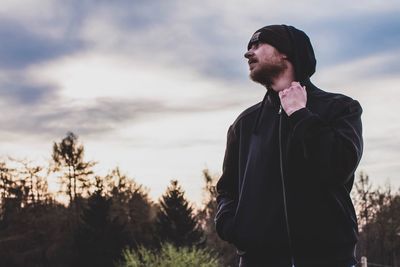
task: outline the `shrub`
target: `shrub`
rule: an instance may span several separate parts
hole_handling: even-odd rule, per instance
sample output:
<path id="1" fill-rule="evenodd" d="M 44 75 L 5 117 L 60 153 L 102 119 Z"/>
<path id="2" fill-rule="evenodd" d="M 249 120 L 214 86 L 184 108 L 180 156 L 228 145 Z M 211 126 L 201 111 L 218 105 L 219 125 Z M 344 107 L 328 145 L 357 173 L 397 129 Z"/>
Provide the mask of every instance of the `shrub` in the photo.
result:
<path id="1" fill-rule="evenodd" d="M 194 266 L 203 267 L 220 267 L 221 265 L 217 257 L 212 252 L 205 249 L 191 248 L 185 247 L 177 248 L 168 243 L 164 243 L 159 251 L 154 251 L 140 246 L 136 251 L 127 249 L 123 251 L 123 262 L 117 265 L 119 267 L 190 267 Z"/>

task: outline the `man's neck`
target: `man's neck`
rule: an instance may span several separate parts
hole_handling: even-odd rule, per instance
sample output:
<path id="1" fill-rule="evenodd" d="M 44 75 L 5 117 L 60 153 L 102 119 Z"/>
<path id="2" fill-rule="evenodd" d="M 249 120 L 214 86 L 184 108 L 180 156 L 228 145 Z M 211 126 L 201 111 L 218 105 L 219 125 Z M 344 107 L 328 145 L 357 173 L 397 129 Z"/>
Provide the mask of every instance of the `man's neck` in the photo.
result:
<path id="1" fill-rule="evenodd" d="M 288 64 L 288 67 L 283 73 L 273 80 L 271 87 L 275 92 L 278 92 L 290 87 L 292 82 L 295 80 L 294 70 L 291 64 Z"/>

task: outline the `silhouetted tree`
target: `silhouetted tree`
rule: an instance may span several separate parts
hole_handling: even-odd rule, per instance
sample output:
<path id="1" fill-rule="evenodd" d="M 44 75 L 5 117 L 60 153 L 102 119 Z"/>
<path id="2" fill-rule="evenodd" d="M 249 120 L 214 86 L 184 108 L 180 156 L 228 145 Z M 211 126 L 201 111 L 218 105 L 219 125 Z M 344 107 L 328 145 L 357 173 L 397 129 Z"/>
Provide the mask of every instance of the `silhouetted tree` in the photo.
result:
<path id="1" fill-rule="evenodd" d="M 390 187 L 387 187 L 385 191 L 376 190 L 375 192 L 376 198 L 374 198 L 374 207 L 376 210 L 375 216 L 363 227 L 360 235 L 361 247 L 364 243 L 368 244 L 367 256 L 370 262 L 373 262 L 386 265 L 395 266 L 400 262 L 400 194 L 394 195 L 391 191 Z"/>
<path id="2" fill-rule="evenodd" d="M 61 192 L 66 192 L 69 197 L 70 203 L 74 201 L 76 197 L 80 196 L 84 191 L 89 189 L 90 185 L 89 175 L 93 174 L 92 167 L 97 163 L 89 161 L 84 161 L 84 146 L 78 143 L 78 137 L 70 131 L 65 138 L 64 137 L 60 143 L 54 143 L 52 157 L 55 164 L 54 169 L 56 171 L 60 171 L 64 174 L 60 177 L 63 188 Z"/>
<path id="3" fill-rule="evenodd" d="M 98 190 L 89 197 L 87 205 L 83 212 L 81 221 L 75 234 L 75 246 L 77 254 L 75 266 L 102 266 L 106 267 L 113 266 L 116 261 L 119 260 L 122 253 L 122 249 L 127 245 L 126 235 L 124 225 L 120 224 L 118 220 L 111 218 L 111 199 L 102 195 L 102 190 Z"/>
<path id="4" fill-rule="evenodd" d="M 399 263 L 400 259 L 400 193 L 393 194 L 390 184 L 383 190 L 379 188 L 372 190 L 372 185 L 369 181 L 369 176 L 361 172 L 355 184 L 356 190 L 353 195 L 359 224 L 359 239 L 357 249 L 357 253 L 358 257 L 367 256 L 369 262 L 394 266 Z"/>
<path id="5" fill-rule="evenodd" d="M 0 200 L 3 200 L 14 195 L 13 190 L 14 187 L 15 189 L 16 172 L 15 174 L 16 170 L 15 169 L 8 166 L 6 162 L 0 162 Z"/>
<path id="6" fill-rule="evenodd" d="M 370 240 L 369 235 L 369 222 L 373 219 L 376 212 L 376 193 L 371 189 L 372 185 L 369 180 L 369 176 L 361 171 L 356 181 L 355 186 L 356 191 L 353 191 L 353 199 L 357 215 L 359 230 L 361 234 L 359 244 L 357 248 L 360 255 L 368 255 L 368 249 Z"/>
<path id="7" fill-rule="evenodd" d="M 43 173 L 46 170 L 41 166 L 33 165 L 27 160 L 20 160 L 12 159 L 13 161 L 23 166 L 19 170 L 19 175 L 21 180 L 23 180 L 25 185 L 29 190 L 27 194 L 28 199 L 27 200 L 29 205 L 35 205 L 49 200 L 51 196 L 48 191 L 48 186 L 47 177 L 50 171 L 47 171 L 44 176 Z"/>
<path id="8" fill-rule="evenodd" d="M 372 210 L 374 203 L 372 193 L 373 193 L 371 189 L 373 187 L 369 181 L 369 176 L 361 171 L 355 184 L 355 197 L 353 198 L 356 206 L 356 210 L 358 211 L 358 222 L 360 226 L 364 226 L 373 218 L 373 214 Z"/>
<path id="9" fill-rule="evenodd" d="M 72 266 L 70 260 L 71 257 L 72 245 L 68 243 L 72 233 L 65 226 L 68 215 L 64 206 L 57 204 L 49 202 L 33 206 L 31 205 L 22 208 L 16 213 L 8 215 L 8 224 L 6 228 L 0 229 L 0 266 L 18 266 L 22 267 L 51 266 Z"/>
<path id="10" fill-rule="evenodd" d="M 0 223 L 0 227 L 6 227 L 9 223 L 9 218 L 13 216 L 20 211 L 22 207 L 26 206 L 27 202 L 28 202 L 29 188 L 26 184 L 25 180 L 18 177 L 17 169 L 8 167 L 5 162 L 0 162 L 0 198 L 1 204 Z"/>
<path id="11" fill-rule="evenodd" d="M 105 184 L 104 189 L 105 194 L 111 197 L 112 201 L 112 210 L 111 214 L 113 218 L 125 225 L 129 238 L 129 245 L 134 248 L 140 245 L 147 246 L 151 246 L 155 243 L 154 230 L 155 232 L 154 221 L 156 212 L 156 208 L 148 195 L 148 189 L 137 183 L 132 179 L 121 173 L 120 169 L 117 167 L 105 176 L 103 180 Z"/>
<path id="12" fill-rule="evenodd" d="M 202 237 L 202 232 L 196 220 L 193 215 L 193 209 L 185 198 L 184 193 L 176 180 L 172 180 L 171 183 L 166 192 L 162 197 L 159 204 L 159 210 L 157 216 L 157 228 L 161 242 L 169 242 L 178 247 L 198 245 Z"/>
<path id="13" fill-rule="evenodd" d="M 136 248 L 140 246 L 152 247 L 155 243 L 155 238 L 154 234 L 155 230 L 155 223 L 156 209 L 154 205 L 150 199 L 147 192 L 140 187 L 133 191 L 129 198 L 128 205 L 129 224 L 129 228 L 131 235 L 131 241 L 130 243 L 132 247 Z"/>
<path id="14" fill-rule="evenodd" d="M 5 208 L 5 202 L 6 198 L 8 198 L 10 194 L 9 189 L 12 185 L 12 172 L 13 170 L 8 167 L 6 163 L 7 162 L 0 162 L 0 213 L 0 222 L 1 222 L 4 223 L 3 218 L 4 220 Z M 1 223 L 0 224 L 0 229 L 1 227 Z"/>
<path id="15" fill-rule="evenodd" d="M 220 239 L 216 233 L 214 220 L 217 209 L 217 204 L 216 200 L 217 194 L 216 189 L 214 184 L 216 183 L 218 177 L 212 177 L 212 176 L 207 169 L 203 170 L 203 175 L 205 183 L 205 186 L 203 190 L 204 194 L 204 207 L 199 211 L 198 215 L 199 221 L 203 229 L 206 239 L 206 247 L 209 248 L 218 253 L 221 260 L 224 266 L 237 266 L 238 258 L 236 252 L 236 248 L 231 244 Z"/>
<path id="16" fill-rule="evenodd" d="M 371 228 L 375 227 L 380 228 L 379 235 L 384 241 L 381 244 L 380 248 L 382 253 L 380 258 L 384 260 L 380 261 L 386 265 L 399 266 L 400 262 L 400 194 L 395 195 L 391 194 L 390 189 L 386 193 L 386 199 L 385 203 L 379 211 L 376 216 L 376 220 L 372 223 Z"/>

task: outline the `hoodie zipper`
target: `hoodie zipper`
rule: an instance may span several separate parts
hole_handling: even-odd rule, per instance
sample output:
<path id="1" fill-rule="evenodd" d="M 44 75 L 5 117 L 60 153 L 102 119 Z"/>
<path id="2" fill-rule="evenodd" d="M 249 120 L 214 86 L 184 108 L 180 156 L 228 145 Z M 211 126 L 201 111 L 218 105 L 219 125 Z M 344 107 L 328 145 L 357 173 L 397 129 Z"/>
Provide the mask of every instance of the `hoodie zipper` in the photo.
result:
<path id="1" fill-rule="evenodd" d="M 295 267 L 295 263 L 293 254 L 291 237 L 290 233 L 287 206 L 286 190 L 284 177 L 283 162 L 282 138 L 282 105 L 280 105 L 278 113 L 279 115 L 279 141 L 280 161 L 280 168 L 282 187 L 283 200 L 284 208 L 284 212 L 286 224 L 287 233 L 288 237 L 289 249 L 291 260 L 292 267 Z"/>

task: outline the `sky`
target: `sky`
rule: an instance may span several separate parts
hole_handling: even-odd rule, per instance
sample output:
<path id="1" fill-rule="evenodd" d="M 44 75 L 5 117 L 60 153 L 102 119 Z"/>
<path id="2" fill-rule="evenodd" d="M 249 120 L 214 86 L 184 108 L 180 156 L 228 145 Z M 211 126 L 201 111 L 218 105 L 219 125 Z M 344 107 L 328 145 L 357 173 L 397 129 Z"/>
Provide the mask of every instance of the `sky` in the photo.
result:
<path id="1" fill-rule="evenodd" d="M 319 87 L 327 91 L 345 94 L 359 101 L 363 108 L 364 153 L 357 172 L 366 172 L 375 186 L 384 186 L 389 183 L 395 188 L 400 188 L 400 116 L 398 111 L 400 95 L 400 2 L 392 0 L 319 1 L 315 0 L 191 1 L 170 0 L 166 1 L 44 0 L 0 0 L 0 103 L 3 111 L 0 117 L 0 158 L 25 158 L 39 164 L 50 160 L 53 142 L 59 142 L 70 131 L 75 133 L 85 148 L 85 159 L 99 162 L 95 168 L 97 174 L 104 175 L 117 166 L 127 175 L 150 190 L 150 196 L 157 201 L 173 178 L 179 180 L 189 200 L 198 206 L 202 202 L 204 182 L 202 171 L 207 168 L 216 178 L 221 174 L 228 127 L 244 109 L 262 100 L 265 89 L 249 80 L 247 63 L 243 56 L 249 39 L 257 29 L 270 24 L 288 24 L 305 31 L 310 37 L 317 59 L 317 69 L 311 80 Z M 53 177 L 50 182 L 50 189 L 57 190 L 57 180 Z"/>

